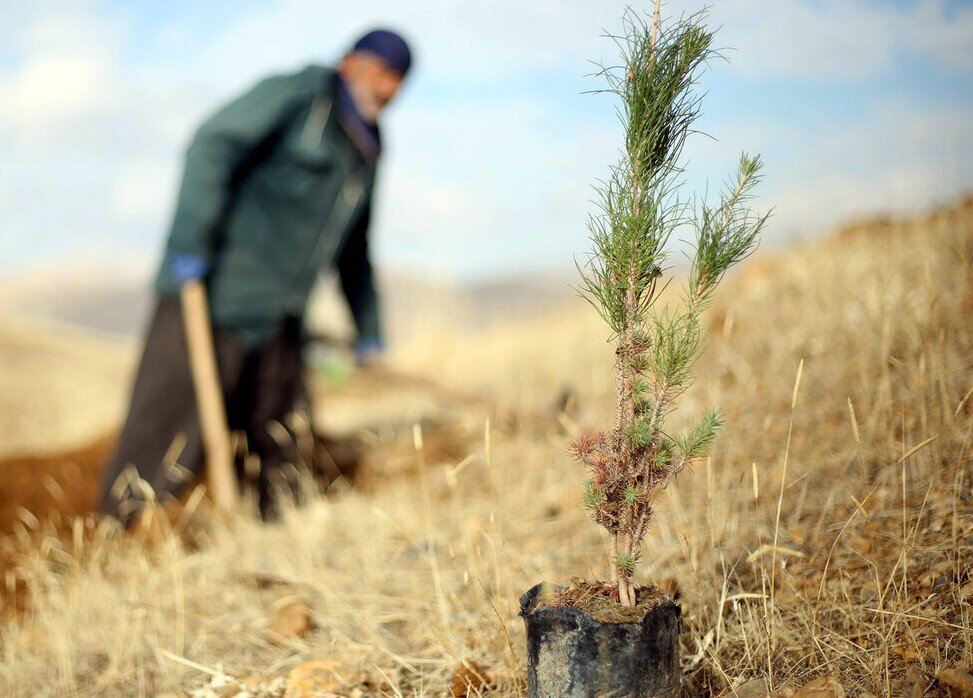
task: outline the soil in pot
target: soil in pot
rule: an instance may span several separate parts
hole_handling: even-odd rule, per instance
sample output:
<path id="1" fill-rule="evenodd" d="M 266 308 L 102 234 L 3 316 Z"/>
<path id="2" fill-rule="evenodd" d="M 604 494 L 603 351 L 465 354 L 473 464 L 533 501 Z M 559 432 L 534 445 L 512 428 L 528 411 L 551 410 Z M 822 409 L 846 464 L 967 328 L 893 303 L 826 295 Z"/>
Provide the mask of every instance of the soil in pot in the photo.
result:
<path id="1" fill-rule="evenodd" d="M 657 587 L 639 587 L 636 591 L 637 606 L 625 608 L 616 602 L 612 585 L 575 579 L 569 587 L 537 584 L 520 598 L 521 610 L 527 630 L 528 662 L 528 691 L 532 698 L 642 697 L 678 695 L 680 681 L 679 638 L 681 619 L 679 606 Z"/>

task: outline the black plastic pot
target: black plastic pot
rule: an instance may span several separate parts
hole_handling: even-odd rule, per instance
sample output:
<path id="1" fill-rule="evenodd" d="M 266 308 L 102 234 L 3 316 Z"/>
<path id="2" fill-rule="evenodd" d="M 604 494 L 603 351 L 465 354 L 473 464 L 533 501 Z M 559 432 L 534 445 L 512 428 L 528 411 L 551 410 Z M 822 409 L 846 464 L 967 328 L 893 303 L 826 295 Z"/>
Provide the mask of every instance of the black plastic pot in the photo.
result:
<path id="1" fill-rule="evenodd" d="M 680 685 L 679 638 L 681 627 L 681 608 L 669 598 L 648 613 L 640 622 L 603 623 L 576 607 L 536 606 L 544 584 L 537 584 L 520 598 L 521 612 L 526 624 L 528 657 L 528 695 L 532 698 L 612 698 L 677 696 Z"/>

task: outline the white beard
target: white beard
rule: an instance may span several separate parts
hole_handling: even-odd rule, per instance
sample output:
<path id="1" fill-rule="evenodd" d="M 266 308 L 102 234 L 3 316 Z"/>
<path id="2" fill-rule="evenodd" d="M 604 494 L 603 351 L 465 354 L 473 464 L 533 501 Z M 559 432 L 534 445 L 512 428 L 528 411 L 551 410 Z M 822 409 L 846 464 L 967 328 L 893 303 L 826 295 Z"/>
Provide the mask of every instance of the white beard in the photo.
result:
<path id="1" fill-rule="evenodd" d="M 365 120 L 371 123 L 376 123 L 379 115 L 384 105 L 378 96 L 365 84 L 359 81 L 351 80 L 346 80 L 346 86 L 358 112 Z"/>

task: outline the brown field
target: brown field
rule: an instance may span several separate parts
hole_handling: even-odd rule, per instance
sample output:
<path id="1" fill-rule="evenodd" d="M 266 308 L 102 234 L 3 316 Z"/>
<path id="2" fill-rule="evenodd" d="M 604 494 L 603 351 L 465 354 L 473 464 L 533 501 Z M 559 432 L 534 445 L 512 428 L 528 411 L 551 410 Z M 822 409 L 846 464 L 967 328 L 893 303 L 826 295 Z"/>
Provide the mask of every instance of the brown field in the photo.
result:
<path id="1" fill-rule="evenodd" d="M 79 510 L 56 506 L 57 491 L 84 492 L 106 445 L 96 439 L 115 428 L 131 357 L 122 351 L 97 380 L 61 342 L 27 345 L 26 335 L 0 333 L 0 435 L 44 452 L 38 461 L 4 449 L 0 495 L 6 619 L 0 629 L 0 695 L 281 696 L 293 668 L 319 659 L 321 695 L 466 695 L 524 695 L 525 645 L 517 598 L 536 581 L 605 576 L 602 533 L 578 507 L 582 474 L 565 452 L 578 432 L 610 421 L 614 390 L 606 334 L 594 312 L 580 300 L 539 317 L 460 335 L 426 334 L 397 349 L 388 374 L 358 374 L 339 387 L 318 386 L 321 427 L 357 438 L 367 449 L 359 479 L 340 478 L 313 503 L 269 527 L 248 518 L 219 523 L 179 514 L 126 537 L 91 518 L 70 520 Z M 679 424 L 710 404 L 723 408 L 728 422 L 711 457 L 680 477 L 659 502 L 639 578 L 677 591 L 683 614 L 684 695 L 753 695 L 754 678 L 782 696 L 825 676 L 849 695 L 945 696 L 958 666 L 973 662 L 973 198 L 925 216 L 859 222 L 814 242 L 757 257 L 727 282 L 709 316 L 710 334 L 696 383 L 673 418 Z M 58 442 L 56 420 L 72 418 L 70 407 L 84 411 Z M 11 355 L 44 373 L 7 370 Z M 64 401 L 82 379 L 87 402 Z M 43 399 L 69 406 L 46 418 Z"/>

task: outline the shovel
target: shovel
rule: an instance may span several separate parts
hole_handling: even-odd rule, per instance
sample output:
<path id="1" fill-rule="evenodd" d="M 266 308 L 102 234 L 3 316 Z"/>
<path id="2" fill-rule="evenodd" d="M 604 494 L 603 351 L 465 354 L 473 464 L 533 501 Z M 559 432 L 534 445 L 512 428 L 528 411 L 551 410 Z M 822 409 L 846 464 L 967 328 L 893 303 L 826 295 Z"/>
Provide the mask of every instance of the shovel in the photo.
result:
<path id="1" fill-rule="evenodd" d="M 217 511 L 231 513 L 238 510 L 236 477 L 233 471 L 231 443 L 224 402 L 216 362 L 205 287 L 199 279 L 187 281 L 181 288 L 181 297 L 185 330 L 206 462 L 208 488 Z"/>

